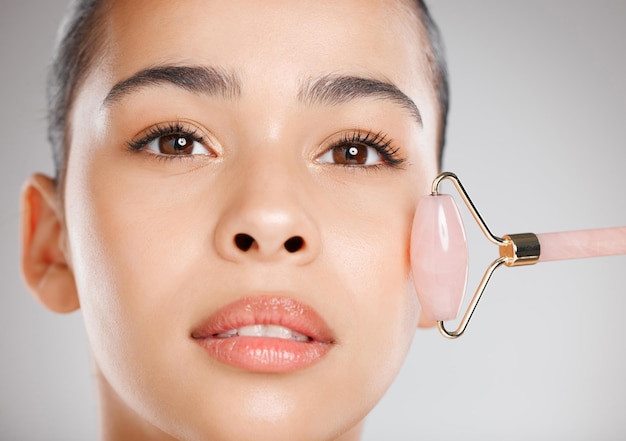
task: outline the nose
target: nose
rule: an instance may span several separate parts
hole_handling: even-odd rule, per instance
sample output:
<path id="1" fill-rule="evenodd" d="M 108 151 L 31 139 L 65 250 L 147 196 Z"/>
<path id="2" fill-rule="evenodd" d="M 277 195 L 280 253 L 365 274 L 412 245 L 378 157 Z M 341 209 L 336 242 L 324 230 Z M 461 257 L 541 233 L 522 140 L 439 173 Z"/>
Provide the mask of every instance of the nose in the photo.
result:
<path id="1" fill-rule="evenodd" d="M 297 184 L 298 178 L 287 176 L 285 172 L 280 170 L 273 170 L 265 173 L 241 174 L 229 191 L 228 201 L 215 229 L 215 243 L 218 252 L 224 259 L 235 262 L 253 261 L 268 262 L 282 261 L 300 265 L 308 264 L 317 256 L 320 246 L 320 237 L 316 222 L 311 214 L 312 207 L 306 203 L 305 191 Z"/>

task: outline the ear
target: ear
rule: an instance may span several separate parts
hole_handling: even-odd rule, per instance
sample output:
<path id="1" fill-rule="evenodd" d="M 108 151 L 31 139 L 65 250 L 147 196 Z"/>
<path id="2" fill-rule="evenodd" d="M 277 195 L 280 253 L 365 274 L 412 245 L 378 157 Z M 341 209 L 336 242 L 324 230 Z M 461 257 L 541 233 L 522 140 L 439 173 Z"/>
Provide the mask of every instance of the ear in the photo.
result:
<path id="1" fill-rule="evenodd" d="M 80 306 L 72 269 L 69 264 L 61 209 L 54 181 L 50 177 L 38 174 L 29 178 L 23 188 L 21 201 L 22 205 L 21 235 L 22 245 L 22 271 L 27 286 L 43 305 L 54 312 L 67 313 L 76 310 Z"/>

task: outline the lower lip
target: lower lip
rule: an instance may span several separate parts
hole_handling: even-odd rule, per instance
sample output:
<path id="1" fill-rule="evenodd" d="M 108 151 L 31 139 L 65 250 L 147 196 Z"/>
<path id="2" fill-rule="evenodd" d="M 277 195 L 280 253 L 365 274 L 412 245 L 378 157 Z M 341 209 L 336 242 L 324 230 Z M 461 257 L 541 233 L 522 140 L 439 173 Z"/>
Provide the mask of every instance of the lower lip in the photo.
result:
<path id="1" fill-rule="evenodd" d="M 225 364 L 253 372 L 274 373 L 286 373 L 306 368 L 320 361 L 331 348 L 331 344 L 317 341 L 300 342 L 286 339 L 259 337 L 238 337 L 220 338 L 210 337 L 197 340 L 201 347 L 213 358 Z"/>

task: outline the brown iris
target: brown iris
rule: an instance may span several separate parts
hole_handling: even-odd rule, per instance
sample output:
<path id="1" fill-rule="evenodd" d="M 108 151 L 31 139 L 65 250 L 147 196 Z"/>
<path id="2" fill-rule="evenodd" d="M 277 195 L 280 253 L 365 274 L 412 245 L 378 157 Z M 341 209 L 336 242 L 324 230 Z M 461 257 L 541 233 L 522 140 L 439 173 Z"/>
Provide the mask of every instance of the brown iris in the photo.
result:
<path id="1" fill-rule="evenodd" d="M 333 159 L 336 164 L 358 165 L 362 165 L 366 163 L 368 158 L 368 147 L 360 144 L 351 143 L 344 145 L 338 146 L 333 149 Z"/>
<path id="2" fill-rule="evenodd" d="M 188 155 L 192 154 L 194 146 L 194 139 L 188 136 L 176 134 L 174 135 L 163 136 L 159 138 L 158 143 L 159 152 L 168 155 Z"/>

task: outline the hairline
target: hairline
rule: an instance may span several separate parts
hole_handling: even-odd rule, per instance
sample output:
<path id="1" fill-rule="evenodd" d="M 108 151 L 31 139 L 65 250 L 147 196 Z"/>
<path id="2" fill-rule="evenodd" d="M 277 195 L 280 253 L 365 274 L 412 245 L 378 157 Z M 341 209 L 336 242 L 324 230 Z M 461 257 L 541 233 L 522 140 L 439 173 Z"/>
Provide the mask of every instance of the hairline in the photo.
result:
<path id="1" fill-rule="evenodd" d="M 97 58 L 103 56 L 103 50 L 106 43 L 105 30 L 105 16 L 109 2 L 105 0 L 74 0 L 68 5 L 64 20 L 60 26 L 51 67 L 48 74 L 47 96 L 48 102 L 48 138 L 53 150 L 53 158 L 55 169 L 55 181 L 60 194 L 64 188 L 64 184 L 71 141 L 72 114 L 77 95 L 95 66 Z"/>

